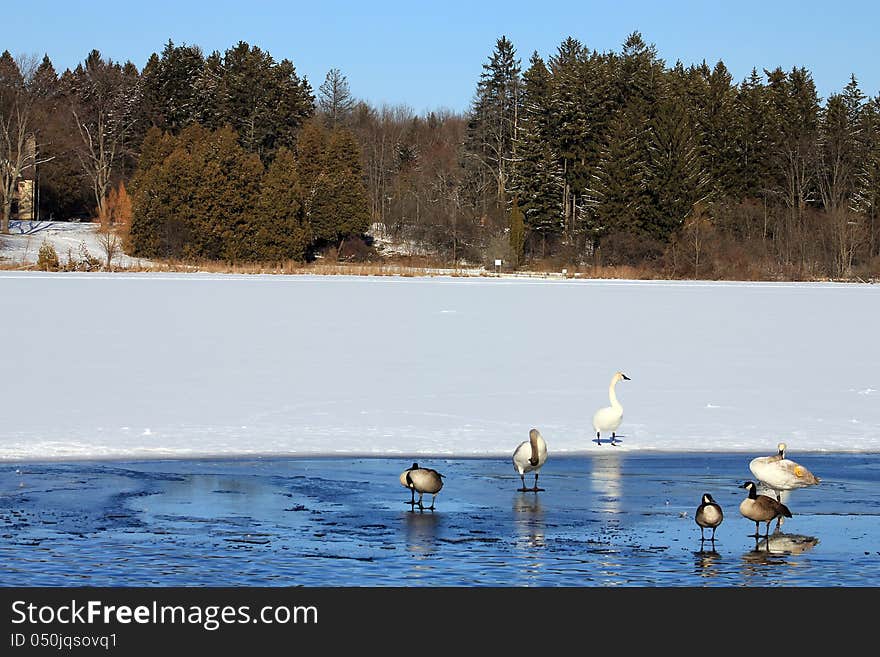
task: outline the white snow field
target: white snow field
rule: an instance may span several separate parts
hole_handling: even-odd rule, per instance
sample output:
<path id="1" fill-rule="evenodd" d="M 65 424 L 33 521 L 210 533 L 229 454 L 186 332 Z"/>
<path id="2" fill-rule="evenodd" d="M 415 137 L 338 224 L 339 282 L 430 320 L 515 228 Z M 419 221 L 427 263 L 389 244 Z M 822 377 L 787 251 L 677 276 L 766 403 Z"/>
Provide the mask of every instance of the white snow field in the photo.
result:
<path id="1" fill-rule="evenodd" d="M 771 453 L 785 440 L 791 459 L 810 451 L 880 451 L 880 286 L 865 284 L 797 284 L 462 278 L 45 273 L 0 271 L 4 340 L 0 368 L 3 421 L 0 427 L 0 460 L 267 455 L 509 455 L 534 426 L 540 429 L 552 454 L 639 450 Z M 593 442 L 592 412 L 608 403 L 608 382 L 617 369 L 631 377 L 616 386 L 624 411 L 618 447 Z"/>

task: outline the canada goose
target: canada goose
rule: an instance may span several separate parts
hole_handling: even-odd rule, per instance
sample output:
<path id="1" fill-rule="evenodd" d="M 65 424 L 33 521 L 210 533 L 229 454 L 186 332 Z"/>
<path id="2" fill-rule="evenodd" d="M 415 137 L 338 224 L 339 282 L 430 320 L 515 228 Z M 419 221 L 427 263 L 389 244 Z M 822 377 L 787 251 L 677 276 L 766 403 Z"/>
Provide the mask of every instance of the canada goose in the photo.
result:
<path id="1" fill-rule="evenodd" d="M 785 442 L 780 442 L 777 447 L 778 451 L 775 455 L 753 458 L 749 464 L 750 470 L 757 480 L 775 492 L 777 501 L 781 501 L 781 492 L 816 485 L 822 481 L 803 466 L 785 457 L 786 446 Z"/>
<path id="2" fill-rule="evenodd" d="M 704 528 L 712 528 L 711 540 L 714 542 L 716 528 L 723 522 L 723 512 L 719 504 L 716 503 L 711 494 L 705 492 L 702 497 L 701 502 L 696 511 L 694 516 L 696 524 L 701 527 L 701 540 L 704 540 Z"/>
<path id="3" fill-rule="evenodd" d="M 755 537 L 759 537 L 759 522 L 766 522 L 765 537 L 769 535 L 769 525 L 772 520 L 783 517 L 793 517 L 788 507 L 772 497 L 765 495 L 758 495 L 755 483 L 751 481 L 747 481 L 740 487 L 748 490 L 748 497 L 740 503 L 739 510 L 744 517 L 755 522 L 756 528 Z"/>
<path id="4" fill-rule="evenodd" d="M 414 462 L 411 467 L 403 471 L 400 475 L 399 480 L 402 486 L 411 490 L 411 502 L 405 502 L 413 506 L 416 504 L 415 495 L 415 491 L 414 487 L 410 484 L 407 478 L 409 471 L 414 470 L 419 468 L 418 463 Z"/>
<path id="5" fill-rule="evenodd" d="M 623 414 L 623 408 L 617 398 L 615 391 L 616 384 L 621 380 L 632 380 L 627 376 L 618 370 L 612 377 L 609 388 L 609 394 L 610 406 L 604 407 L 596 411 L 593 417 L 593 427 L 596 432 L 596 440 L 597 444 L 601 445 L 601 432 L 611 432 L 611 442 L 612 446 L 616 446 L 616 430 L 619 426 L 622 420 Z"/>
<path id="6" fill-rule="evenodd" d="M 539 472 L 547 458 L 547 448 L 546 443 L 538 429 L 532 428 L 529 433 L 529 440 L 519 444 L 515 450 L 512 458 L 515 470 L 520 475 L 522 482 L 522 487 L 518 490 L 523 492 L 528 491 L 538 492 L 545 490 L 537 486 Z M 530 489 L 526 488 L 524 480 L 524 473 L 534 472 L 534 486 Z"/>
<path id="7" fill-rule="evenodd" d="M 435 470 L 428 468 L 418 467 L 416 463 L 413 467 L 404 472 L 408 487 L 414 491 L 419 493 L 419 498 L 415 503 L 419 505 L 420 510 L 424 510 L 422 498 L 425 493 L 433 494 L 431 506 L 427 508 L 433 511 L 435 498 L 443 486 L 443 475 Z"/>

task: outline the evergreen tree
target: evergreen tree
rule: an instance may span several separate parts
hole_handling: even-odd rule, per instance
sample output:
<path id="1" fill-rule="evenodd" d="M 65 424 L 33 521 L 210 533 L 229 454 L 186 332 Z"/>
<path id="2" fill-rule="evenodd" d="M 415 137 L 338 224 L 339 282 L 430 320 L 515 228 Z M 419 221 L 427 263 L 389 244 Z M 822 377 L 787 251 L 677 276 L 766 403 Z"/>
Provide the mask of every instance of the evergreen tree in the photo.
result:
<path id="1" fill-rule="evenodd" d="M 346 239 L 361 236 L 369 229 L 371 219 L 369 201 L 365 185 L 360 149 L 352 133 L 344 127 L 329 131 L 316 121 L 312 121 L 304 128 L 298 141 L 297 156 L 297 168 L 303 191 L 303 204 L 306 218 L 311 228 L 316 247 L 329 245 L 335 247 L 339 254 Z"/>
<path id="2" fill-rule="evenodd" d="M 603 79 L 602 61 L 575 39 L 567 37 L 548 62 L 551 73 L 550 108 L 551 118 L 547 144 L 556 155 L 562 183 L 554 186 L 560 197 L 562 231 L 569 238 L 576 232 L 583 232 L 588 217 L 582 209 L 592 198 L 589 192 L 591 185 L 590 181 L 598 155 L 601 141 L 600 132 L 606 120 L 607 107 L 602 105 Z"/>
<path id="3" fill-rule="evenodd" d="M 768 78 L 767 86 L 769 150 L 773 177 L 772 184 L 778 197 L 782 200 L 787 210 L 783 248 L 783 258 L 790 263 L 796 262 L 804 269 L 807 265 L 806 247 L 808 240 L 807 228 L 804 220 L 806 206 L 814 200 L 815 184 L 815 162 L 819 115 L 819 101 L 811 75 L 806 69 L 795 67 L 787 74 L 780 68 L 765 72 Z"/>
<path id="4" fill-rule="evenodd" d="M 853 75 L 843 93 L 831 95 L 820 113 L 819 130 L 819 141 L 816 158 L 818 187 L 825 212 L 830 236 L 833 266 L 836 275 L 847 275 L 851 269 L 857 245 L 856 230 L 860 223 L 853 211 L 857 208 L 858 170 L 867 155 L 859 135 L 863 127 L 861 116 L 865 97 Z"/>
<path id="5" fill-rule="evenodd" d="M 263 170 L 258 155 L 246 152 L 238 143 L 238 135 L 229 127 L 210 132 L 197 124 L 191 124 L 173 139 L 174 149 L 157 164 L 158 159 L 168 144 L 152 132 L 148 142 L 154 165 L 138 171 L 133 182 L 131 239 L 135 254 L 147 257 L 181 257 L 189 259 L 223 260 L 231 262 L 257 259 L 259 255 L 255 248 L 257 227 L 252 213 L 259 202 L 259 185 Z"/>
<path id="6" fill-rule="evenodd" d="M 681 226 L 696 204 L 705 200 L 709 189 L 710 178 L 703 166 L 699 141 L 692 128 L 683 103 L 680 99 L 670 97 L 660 102 L 650 130 L 649 145 L 650 158 L 646 168 L 646 185 L 649 195 L 649 201 L 639 216 L 639 230 L 660 241 L 667 241 L 672 232 Z"/>
<path id="7" fill-rule="evenodd" d="M 303 260 L 311 241 L 311 229 L 306 221 L 302 200 L 302 193 L 294 154 L 283 146 L 277 153 L 272 163 L 262 178 L 256 239 L 260 259 L 270 261 Z"/>
<path id="8" fill-rule="evenodd" d="M 854 197 L 854 209 L 865 216 L 868 224 L 868 259 L 877 256 L 880 249 L 880 194 L 880 93 L 864 105 L 861 112 L 859 136 L 861 159 L 856 174 L 856 189 Z"/>
<path id="9" fill-rule="evenodd" d="M 299 77 L 292 62 L 286 59 L 277 63 L 269 53 L 242 41 L 221 55 L 215 52 L 206 59 L 204 68 L 195 85 L 201 109 L 200 119 L 208 128 L 217 129 L 228 123 L 237 133 L 241 144 L 246 150 L 257 153 L 265 161 L 269 161 L 280 146 L 294 147 L 298 130 L 314 111 L 314 98 L 308 81 Z"/>
<path id="10" fill-rule="evenodd" d="M 541 236 L 543 246 L 547 237 L 561 235 L 563 228 L 563 198 L 562 194 L 563 178 L 559 156 L 552 150 L 553 120 L 554 116 L 551 103 L 551 75 L 536 51 L 531 57 L 530 66 L 523 76 L 523 107 L 518 140 L 519 160 L 515 175 L 511 181 L 511 187 L 518 197 L 517 210 L 522 212 L 526 226 L 530 232 Z"/>
<path id="11" fill-rule="evenodd" d="M 763 81 L 754 67 L 749 76 L 739 86 L 735 103 L 733 127 L 736 156 L 736 181 L 730 192 L 736 199 L 765 197 L 769 174 L 769 143 L 768 128 L 769 124 L 768 101 Z"/>
<path id="12" fill-rule="evenodd" d="M 641 125 L 641 117 L 631 115 L 635 110 L 624 108 L 612 119 L 598 158 L 592 191 L 597 200 L 595 212 L 596 221 L 592 238 L 597 246 L 605 236 L 614 233 L 635 233 L 639 231 L 646 192 L 645 177 L 647 161 L 642 159 L 643 151 L 639 143 L 646 142 L 646 134 Z"/>
<path id="13" fill-rule="evenodd" d="M 720 60 L 705 78 L 705 93 L 694 117 L 696 135 L 701 137 L 702 146 L 701 150 L 714 197 L 726 197 L 736 193 L 738 186 L 736 141 L 735 134 L 736 88 L 732 83 L 732 77 L 725 65 Z"/>
<path id="14" fill-rule="evenodd" d="M 517 161 L 516 140 L 522 100 L 521 96 L 520 63 L 513 44 L 503 35 L 496 42 L 496 46 L 488 62 L 484 64 L 470 113 L 466 141 L 466 151 L 477 163 L 478 170 L 489 177 L 494 184 L 489 196 L 496 211 L 505 212 L 509 185 Z"/>
<path id="15" fill-rule="evenodd" d="M 177 46 L 169 39 L 160 56 L 153 52 L 143 70 L 143 93 L 146 115 L 150 124 L 177 134 L 182 128 L 198 119 L 201 108 L 200 103 L 201 99 L 196 82 L 202 76 L 205 65 L 205 59 L 200 47 L 185 45 Z"/>
<path id="16" fill-rule="evenodd" d="M 348 124 L 355 103 L 351 95 L 347 79 L 337 68 L 333 68 L 327 74 L 324 81 L 319 88 L 318 104 L 328 124 L 331 129 Z"/>

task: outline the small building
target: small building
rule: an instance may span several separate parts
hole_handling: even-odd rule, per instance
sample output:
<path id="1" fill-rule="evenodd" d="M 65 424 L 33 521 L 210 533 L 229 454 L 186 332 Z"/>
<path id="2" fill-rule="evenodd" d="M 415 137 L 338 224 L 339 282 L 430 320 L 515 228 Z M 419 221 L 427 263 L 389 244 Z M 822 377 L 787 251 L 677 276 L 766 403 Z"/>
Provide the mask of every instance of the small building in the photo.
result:
<path id="1" fill-rule="evenodd" d="M 15 194 L 13 198 L 11 219 L 22 221 L 33 221 L 38 219 L 37 172 L 36 164 L 37 159 L 36 148 L 36 140 L 34 135 L 29 135 L 25 145 L 26 150 L 24 162 L 30 163 L 21 174 L 16 186 Z"/>

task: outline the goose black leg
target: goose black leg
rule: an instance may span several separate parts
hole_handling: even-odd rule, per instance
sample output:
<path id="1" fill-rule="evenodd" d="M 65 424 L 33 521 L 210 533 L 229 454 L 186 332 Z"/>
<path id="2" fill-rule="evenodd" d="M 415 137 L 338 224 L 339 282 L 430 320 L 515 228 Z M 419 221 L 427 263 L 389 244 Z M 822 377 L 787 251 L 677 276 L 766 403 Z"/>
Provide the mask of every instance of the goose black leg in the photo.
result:
<path id="1" fill-rule="evenodd" d="M 534 493 L 535 492 L 543 491 L 544 489 L 538 487 L 538 475 L 536 472 L 535 477 L 535 479 L 533 488 L 531 489 Z"/>
<path id="2" fill-rule="evenodd" d="M 525 492 L 528 490 L 525 485 L 524 480 L 524 474 L 520 474 L 522 483 L 522 487 L 517 490 L 521 492 Z"/>

